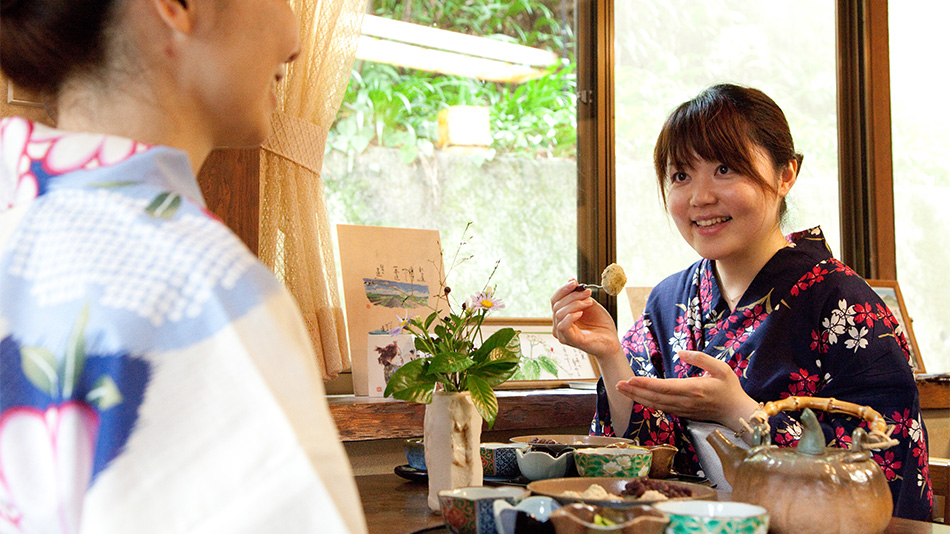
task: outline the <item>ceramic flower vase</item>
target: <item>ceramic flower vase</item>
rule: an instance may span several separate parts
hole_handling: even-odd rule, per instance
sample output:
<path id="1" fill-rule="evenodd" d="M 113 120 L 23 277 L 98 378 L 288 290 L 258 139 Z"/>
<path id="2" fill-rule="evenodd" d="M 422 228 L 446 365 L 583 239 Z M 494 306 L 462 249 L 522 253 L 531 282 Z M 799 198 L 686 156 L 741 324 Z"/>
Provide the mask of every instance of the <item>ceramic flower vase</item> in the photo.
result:
<path id="1" fill-rule="evenodd" d="M 433 395 L 432 401 L 426 408 L 424 422 L 424 434 L 425 456 L 429 484 L 428 505 L 435 513 L 440 511 L 439 491 L 464 487 L 482 485 L 482 468 L 480 456 L 480 442 L 482 419 L 476 410 L 469 392 L 455 393 L 437 391 Z"/>

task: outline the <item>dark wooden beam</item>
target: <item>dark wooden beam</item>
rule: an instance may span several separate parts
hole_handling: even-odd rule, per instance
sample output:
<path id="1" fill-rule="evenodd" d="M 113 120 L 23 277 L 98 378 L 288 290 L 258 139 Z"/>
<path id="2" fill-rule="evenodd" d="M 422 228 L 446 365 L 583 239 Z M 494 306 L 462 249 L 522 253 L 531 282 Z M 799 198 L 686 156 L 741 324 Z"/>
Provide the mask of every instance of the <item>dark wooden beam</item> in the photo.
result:
<path id="1" fill-rule="evenodd" d="M 838 0 L 836 6 L 838 77 L 838 108 L 839 176 L 842 260 L 866 278 L 897 280 L 894 222 L 892 157 L 891 150 L 889 68 L 887 0 Z"/>
<path id="2" fill-rule="evenodd" d="M 578 0 L 576 12 L 578 94 L 577 99 L 577 159 L 578 181 L 577 196 L 578 280 L 585 283 L 600 283 L 601 273 L 606 266 L 616 260 L 616 202 L 613 109 L 614 105 L 613 56 L 613 0 Z M 616 318 L 616 300 L 601 292 L 595 292 L 595 297 Z"/>

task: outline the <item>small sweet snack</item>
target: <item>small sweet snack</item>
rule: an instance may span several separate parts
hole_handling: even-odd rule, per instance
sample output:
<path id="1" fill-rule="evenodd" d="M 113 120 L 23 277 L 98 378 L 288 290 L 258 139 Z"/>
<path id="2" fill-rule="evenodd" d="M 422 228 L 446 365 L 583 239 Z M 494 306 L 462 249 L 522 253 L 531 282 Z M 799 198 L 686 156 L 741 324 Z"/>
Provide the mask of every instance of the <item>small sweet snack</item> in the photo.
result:
<path id="1" fill-rule="evenodd" d="M 620 265 L 613 263 L 606 267 L 602 274 L 602 287 L 610 296 L 617 296 L 625 287 L 627 279 L 624 271 Z"/>
<path id="2" fill-rule="evenodd" d="M 608 295 L 615 296 L 622 292 L 626 284 L 627 279 L 624 270 L 617 263 L 612 263 L 606 267 L 602 274 L 601 281 L 601 285 L 587 284 L 579 284 L 573 291 L 580 291 L 584 289 L 603 289 Z"/>

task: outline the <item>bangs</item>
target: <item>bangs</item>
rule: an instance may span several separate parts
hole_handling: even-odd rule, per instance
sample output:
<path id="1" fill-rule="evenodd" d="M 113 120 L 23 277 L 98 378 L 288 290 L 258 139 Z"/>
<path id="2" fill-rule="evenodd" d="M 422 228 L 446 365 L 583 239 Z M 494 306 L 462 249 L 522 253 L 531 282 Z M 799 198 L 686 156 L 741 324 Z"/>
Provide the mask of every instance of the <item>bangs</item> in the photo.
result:
<path id="1" fill-rule="evenodd" d="M 751 139 L 751 129 L 732 101 L 721 98 L 705 98 L 705 94 L 694 100 L 684 103 L 671 114 L 661 132 L 655 148 L 654 161 L 658 178 L 663 183 L 667 183 L 669 168 L 691 169 L 695 158 L 721 163 L 740 173 L 757 181 L 762 180 L 753 166 L 752 148 L 746 140 Z"/>

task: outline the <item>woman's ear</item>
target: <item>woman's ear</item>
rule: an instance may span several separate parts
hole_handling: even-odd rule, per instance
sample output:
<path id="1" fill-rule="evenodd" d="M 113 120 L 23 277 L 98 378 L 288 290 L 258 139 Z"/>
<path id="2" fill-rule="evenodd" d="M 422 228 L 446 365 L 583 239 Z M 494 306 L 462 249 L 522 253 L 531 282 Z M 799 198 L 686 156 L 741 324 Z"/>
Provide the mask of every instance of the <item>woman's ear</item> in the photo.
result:
<path id="1" fill-rule="evenodd" d="M 797 160 L 793 159 L 788 162 L 781 170 L 779 176 L 779 182 L 777 190 L 779 196 L 784 198 L 789 192 L 796 181 L 799 169 Z"/>
<path id="2" fill-rule="evenodd" d="M 184 34 L 190 33 L 193 26 L 193 19 L 194 11 L 192 7 L 193 0 L 150 0 L 154 7 L 160 18 L 168 27 L 176 32 Z"/>

